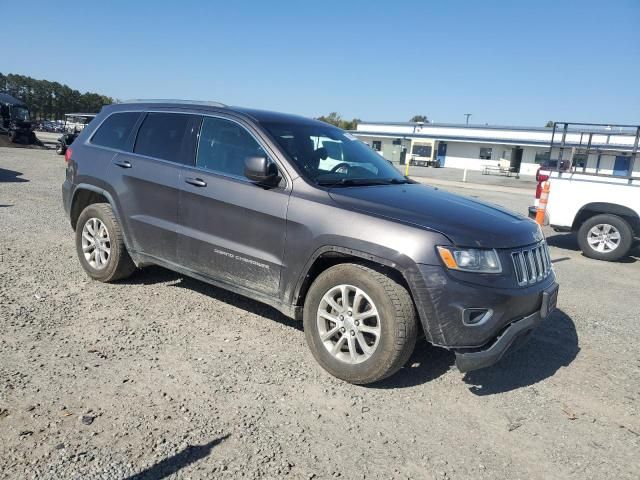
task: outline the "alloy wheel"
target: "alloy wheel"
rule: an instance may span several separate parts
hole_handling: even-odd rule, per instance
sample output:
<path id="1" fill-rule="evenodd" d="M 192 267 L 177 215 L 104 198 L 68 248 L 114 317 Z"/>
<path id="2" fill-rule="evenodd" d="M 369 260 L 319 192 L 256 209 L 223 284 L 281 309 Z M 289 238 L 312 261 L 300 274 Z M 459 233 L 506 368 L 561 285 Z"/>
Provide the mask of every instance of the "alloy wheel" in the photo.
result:
<path id="1" fill-rule="evenodd" d="M 378 346 L 381 334 L 381 325 L 378 311 L 374 303 L 367 293 L 355 286 L 343 284 L 331 288 L 321 299 L 317 313 L 317 326 L 321 341 L 329 353 L 338 360 L 351 364 L 355 364 L 363 362 L 370 358 Z"/>
<path id="2" fill-rule="evenodd" d="M 82 249 L 85 259 L 93 269 L 101 270 L 106 267 L 110 258 L 111 250 L 111 243 L 108 230 L 103 222 L 97 218 L 89 218 L 85 224 L 82 231 Z"/>
<path id="3" fill-rule="evenodd" d="M 618 248 L 621 238 L 620 232 L 613 225 L 607 224 L 597 224 L 590 229 L 587 235 L 587 241 L 591 248 L 596 251 L 602 253 L 608 253 Z"/>

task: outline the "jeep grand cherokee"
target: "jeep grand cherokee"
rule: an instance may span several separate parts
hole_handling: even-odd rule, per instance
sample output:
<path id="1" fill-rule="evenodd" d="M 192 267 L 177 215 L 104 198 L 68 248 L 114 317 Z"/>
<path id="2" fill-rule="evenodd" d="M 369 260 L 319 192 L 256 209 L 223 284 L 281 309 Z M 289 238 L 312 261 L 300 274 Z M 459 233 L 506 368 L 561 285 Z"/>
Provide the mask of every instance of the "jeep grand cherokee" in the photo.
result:
<path id="1" fill-rule="evenodd" d="M 379 381 L 400 369 L 413 351 L 420 331 L 429 343 L 455 351 L 457 366 L 462 372 L 495 364 L 515 340 L 528 334 L 555 306 L 558 289 L 547 246 L 540 228 L 531 220 L 506 210 L 417 183 L 405 177 L 367 145 L 346 132 L 322 122 L 296 116 L 209 103 L 180 101 L 142 101 L 106 106 L 66 152 L 66 179 L 62 187 L 64 206 L 74 229 L 79 262 L 90 277 L 105 283 L 125 278 L 144 265 L 159 265 L 274 306 L 284 314 L 303 321 L 306 340 L 316 360 L 328 372 L 349 382 L 363 384 Z"/>

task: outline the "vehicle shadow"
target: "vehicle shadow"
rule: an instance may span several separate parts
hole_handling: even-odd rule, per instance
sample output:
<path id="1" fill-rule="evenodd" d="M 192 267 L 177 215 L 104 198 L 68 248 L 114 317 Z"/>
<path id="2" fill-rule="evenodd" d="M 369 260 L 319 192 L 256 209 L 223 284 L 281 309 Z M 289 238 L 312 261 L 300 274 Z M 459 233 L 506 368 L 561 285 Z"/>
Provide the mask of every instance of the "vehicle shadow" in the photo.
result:
<path id="1" fill-rule="evenodd" d="M 432 381 L 444 374 L 451 369 L 455 362 L 455 357 L 454 353 L 443 348 L 436 347 L 428 343 L 423 338 L 418 340 L 414 352 L 405 366 L 392 376 L 374 384 L 366 385 L 367 388 L 378 389 L 394 389 L 414 387 Z"/>
<path id="2" fill-rule="evenodd" d="M 276 309 L 265 304 L 241 295 L 214 286 L 207 283 L 158 266 L 149 266 L 139 271 L 132 277 L 121 282 L 128 284 L 148 285 L 152 284 L 172 282 L 171 286 L 187 289 L 209 297 L 229 305 L 280 323 L 288 327 L 294 328 L 299 331 L 303 330 L 302 322 L 289 318 Z"/>
<path id="3" fill-rule="evenodd" d="M 29 180 L 21 177 L 23 173 L 16 171 L 0 168 L 0 182 L 11 183 L 19 183 L 28 182 Z"/>
<path id="4" fill-rule="evenodd" d="M 208 456 L 214 447 L 228 438 L 228 434 L 202 445 L 189 446 L 180 452 L 155 464 L 141 472 L 132 476 L 126 478 L 125 480 L 155 480 L 168 477 L 176 473 L 182 469 Z"/>
<path id="5" fill-rule="evenodd" d="M 464 382 L 470 385 L 469 390 L 476 395 L 483 396 L 506 392 L 535 384 L 554 375 L 560 368 L 568 366 L 577 356 L 580 350 L 578 338 L 574 322 L 566 313 L 558 309 L 545 319 L 520 348 L 510 350 L 497 364 L 491 367 L 466 373 L 463 378 Z"/>
<path id="6" fill-rule="evenodd" d="M 546 239 L 549 246 L 571 251 L 579 252 L 580 250 L 575 234 L 571 233 L 560 233 L 546 237 Z M 640 259 L 640 245 L 635 245 L 630 251 L 628 255 L 616 261 L 619 263 L 634 263 Z"/>

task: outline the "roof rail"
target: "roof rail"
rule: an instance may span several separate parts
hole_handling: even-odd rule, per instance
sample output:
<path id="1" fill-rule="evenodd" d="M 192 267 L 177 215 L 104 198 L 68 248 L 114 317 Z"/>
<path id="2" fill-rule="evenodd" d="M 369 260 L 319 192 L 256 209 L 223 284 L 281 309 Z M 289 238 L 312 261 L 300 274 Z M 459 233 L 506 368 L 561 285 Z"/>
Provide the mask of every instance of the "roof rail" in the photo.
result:
<path id="1" fill-rule="evenodd" d="M 134 103 L 153 104 L 157 103 L 162 104 L 182 104 L 197 105 L 219 107 L 226 107 L 228 106 L 220 102 L 212 101 L 184 100 L 180 99 L 130 99 L 126 100 L 120 100 L 115 103 L 122 104 Z"/>

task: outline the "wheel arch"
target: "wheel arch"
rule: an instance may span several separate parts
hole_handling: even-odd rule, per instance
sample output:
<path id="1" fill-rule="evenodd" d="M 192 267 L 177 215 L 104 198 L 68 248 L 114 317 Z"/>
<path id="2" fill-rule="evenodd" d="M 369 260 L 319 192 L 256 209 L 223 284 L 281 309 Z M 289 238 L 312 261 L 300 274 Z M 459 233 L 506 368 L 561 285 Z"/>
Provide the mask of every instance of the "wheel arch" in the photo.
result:
<path id="1" fill-rule="evenodd" d="M 324 246 L 317 250 L 308 261 L 298 279 L 293 295 L 293 303 L 296 307 L 296 318 L 300 319 L 305 300 L 310 287 L 318 276 L 332 266 L 347 263 L 354 263 L 368 266 L 389 276 L 406 288 L 415 305 L 415 301 L 410 282 L 407 280 L 406 269 L 398 263 L 376 255 L 349 248 L 337 246 Z"/>
<path id="2" fill-rule="evenodd" d="M 585 221 L 594 216 L 602 214 L 610 214 L 618 216 L 622 218 L 628 222 L 633 231 L 636 236 L 640 236 L 640 218 L 637 212 L 628 207 L 617 204 L 605 202 L 594 202 L 585 205 L 578 211 L 572 225 L 572 230 L 577 231 Z"/>
<path id="3" fill-rule="evenodd" d="M 71 225 L 74 230 L 76 229 L 78 219 L 82 211 L 89 205 L 97 203 L 109 203 L 114 211 L 115 212 L 114 204 L 111 197 L 107 192 L 100 188 L 92 185 L 80 184 L 74 190 L 70 206 L 69 214 Z"/>
<path id="4" fill-rule="evenodd" d="M 133 254 L 125 226 L 121 219 L 120 213 L 112 196 L 108 191 L 94 185 L 88 184 L 78 184 L 74 190 L 70 204 L 69 215 L 72 228 L 75 230 L 77 226 L 77 221 L 82 211 L 88 206 L 95 203 L 108 203 L 112 209 L 113 213 L 121 227 L 124 242 L 127 249 L 133 257 Z"/>

